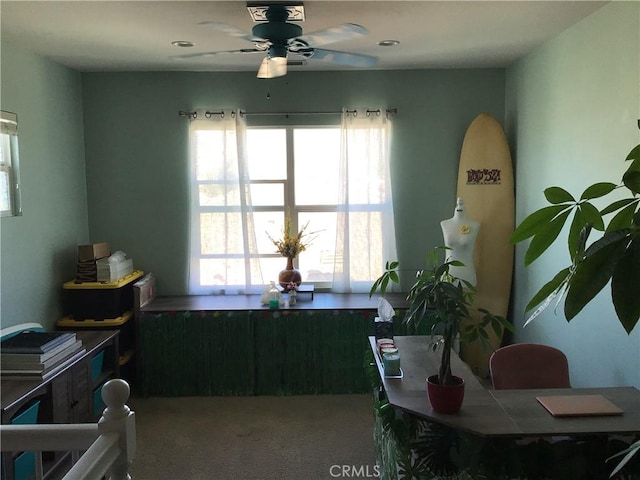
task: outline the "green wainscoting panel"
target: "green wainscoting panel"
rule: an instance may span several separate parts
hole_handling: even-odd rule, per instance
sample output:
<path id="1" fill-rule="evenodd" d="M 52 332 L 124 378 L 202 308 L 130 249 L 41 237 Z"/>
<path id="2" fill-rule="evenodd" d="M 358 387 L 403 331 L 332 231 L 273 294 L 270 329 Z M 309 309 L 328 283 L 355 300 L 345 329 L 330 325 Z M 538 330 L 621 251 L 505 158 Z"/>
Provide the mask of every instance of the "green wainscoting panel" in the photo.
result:
<path id="1" fill-rule="evenodd" d="M 254 387 L 254 348 L 252 322 L 248 311 L 210 312 L 187 312 L 143 313 L 140 324 L 141 366 L 140 384 L 143 394 L 162 396 L 212 395 L 252 395 Z"/>
<path id="2" fill-rule="evenodd" d="M 359 310 L 315 310 L 293 311 L 281 310 L 273 312 L 254 312 L 256 381 L 255 393 L 260 395 L 299 394 L 315 394 L 362 393 L 370 391 L 363 367 L 364 353 L 368 347 L 368 336 L 373 334 L 373 320 L 376 312 Z"/>
<path id="3" fill-rule="evenodd" d="M 149 312 L 142 312 L 140 323 L 140 389 L 142 395 L 171 396 L 202 395 L 275 395 L 364 393 L 370 391 L 364 365 L 365 352 L 370 350 L 368 337 L 374 335 L 374 319 L 378 311 L 369 309 L 269 310 L 256 310 Z M 399 335 L 414 334 L 402 322 L 403 312 L 397 312 L 394 322 L 394 334 Z"/>
<path id="4" fill-rule="evenodd" d="M 140 320 L 141 376 L 139 383 L 142 395 L 171 396 L 198 395 L 273 395 L 360 393 L 369 392 L 369 384 L 364 371 L 364 354 L 369 349 L 368 336 L 373 335 L 375 310 L 257 310 L 253 311 L 169 312 L 157 313 L 143 312 Z"/>

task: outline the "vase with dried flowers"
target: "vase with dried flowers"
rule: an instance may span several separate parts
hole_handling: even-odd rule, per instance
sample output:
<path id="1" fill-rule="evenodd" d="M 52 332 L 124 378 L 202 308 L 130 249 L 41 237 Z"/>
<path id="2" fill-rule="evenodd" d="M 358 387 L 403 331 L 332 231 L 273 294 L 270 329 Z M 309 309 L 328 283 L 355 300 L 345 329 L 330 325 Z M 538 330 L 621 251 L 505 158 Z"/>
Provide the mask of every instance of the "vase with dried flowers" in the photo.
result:
<path id="1" fill-rule="evenodd" d="M 287 258 L 286 268 L 279 272 L 278 282 L 283 289 L 288 292 L 292 289 L 291 286 L 299 286 L 302 280 L 301 274 L 299 270 L 295 268 L 293 262 L 300 252 L 305 251 L 315 237 L 315 232 L 310 233 L 306 231 L 308 226 L 308 222 L 295 234 L 291 234 L 291 219 L 288 213 L 285 218 L 285 222 L 281 239 L 275 239 L 267 232 L 268 237 L 276 247 L 278 253 Z"/>

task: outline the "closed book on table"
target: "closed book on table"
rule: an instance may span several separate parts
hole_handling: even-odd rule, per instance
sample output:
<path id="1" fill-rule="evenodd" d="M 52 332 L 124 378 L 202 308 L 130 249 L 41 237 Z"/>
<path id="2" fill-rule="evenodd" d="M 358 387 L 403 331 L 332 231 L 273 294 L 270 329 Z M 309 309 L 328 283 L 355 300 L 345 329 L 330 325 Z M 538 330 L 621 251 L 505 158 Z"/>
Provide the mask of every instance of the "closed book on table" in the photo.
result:
<path id="1" fill-rule="evenodd" d="M 57 355 L 61 352 L 74 345 L 77 341 L 74 335 L 62 343 L 44 353 L 14 353 L 11 349 L 7 350 L 0 346 L 0 359 L 2 362 L 15 360 L 28 361 L 34 363 L 42 363 Z"/>
<path id="2" fill-rule="evenodd" d="M 56 374 L 64 370 L 67 366 L 83 356 L 86 351 L 85 347 L 80 349 L 70 354 L 50 367 L 40 371 L 35 369 L 30 371 L 20 370 L 0 370 L 3 380 L 46 380 Z"/>
<path id="3" fill-rule="evenodd" d="M 587 395 L 576 394 L 572 395 L 558 395 L 540 396 L 536 397 L 537 401 L 552 415 L 556 417 L 593 416 L 622 415 L 624 411 L 601 395 Z"/>
<path id="4" fill-rule="evenodd" d="M 41 354 L 46 353 L 54 349 L 60 345 L 71 340 L 75 340 L 75 333 L 69 332 L 37 332 L 30 331 L 26 332 L 21 332 L 14 336 L 0 342 L 0 351 L 3 353 L 28 353 Z"/>
<path id="5" fill-rule="evenodd" d="M 37 355 L 33 356 L 30 354 L 2 354 L 0 365 L 2 371 L 23 369 L 38 370 L 42 371 L 54 365 L 76 351 L 82 348 L 82 340 L 76 340 L 62 349 L 50 357 L 40 362 Z"/>

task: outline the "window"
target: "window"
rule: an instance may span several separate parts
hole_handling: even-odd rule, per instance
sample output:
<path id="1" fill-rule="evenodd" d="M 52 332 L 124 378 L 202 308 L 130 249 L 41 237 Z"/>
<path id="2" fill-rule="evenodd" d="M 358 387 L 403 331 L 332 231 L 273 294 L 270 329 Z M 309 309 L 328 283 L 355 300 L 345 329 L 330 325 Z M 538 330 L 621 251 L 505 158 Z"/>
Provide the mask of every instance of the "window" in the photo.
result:
<path id="1" fill-rule="evenodd" d="M 0 216 L 12 216 L 21 215 L 21 209 L 19 183 L 19 167 L 18 144 L 17 115 L 13 113 L 1 111 L 0 114 Z"/>
<path id="2" fill-rule="evenodd" d="M 373 155 L 366 142 L 351 147 L 348 169 L 344 167 L 346 138 L 343 125 L 313 126 L 301 125 L 247 127 L 241 124 L 232 125 L 230 119 L 191 121 L 192 157 L 195 162 L 194 189 L 199 193 L 192 197 L 192 244 L 190 293 L 240 292 L 257 293 L 285 267 L 286 260 L 277 253 L 270 237 L 281 238 L 285 215 L 289 213 L 294 233 L 306 226 L 307 233 L 315 233 L 313 243 L 294 261 L 305 282 L 336 291 L 367 291 L 373 280 L 379 276 L 385 261 L 392 257 L 385 257 L 384 231 L 393 228 L 385 218 L 390 212 L 390 192 L 380 193 L 388 183 L 369 168 Z M 349 277 L 348 288 L 338 288 L 345 282 L 338 277 Z M 350 208 L 344 209 L 345 195 L 351 200 Z M 353 243 L 359 248 L 348 248 Z"/>
<path id="3" fill-rule="evenodd" d="M 261 269 L 266 280 L 276 279 L 278 272 L 284 268 L 284 260 L 276 253 L 267 233 L 274 238 L 281 237 L 285 213 L 289 213 L 292 224 L 292 231 L 297 232 L 306 225 L 306 233 L 316 233 L 311 244 L 296 260 L 296 267 L 300 269 L 305 282 L 311 282 L 321 286 L 331 286 L 335 257 L 336 227 L 336 217 L 338 194 L 338 177 L 340 152 L 340 127 L 288 127 L 283 128 L 250 128 L 247 133 L 249 175 L 251 179 L 251 196 L 258 251 L 261 256 Z"/>

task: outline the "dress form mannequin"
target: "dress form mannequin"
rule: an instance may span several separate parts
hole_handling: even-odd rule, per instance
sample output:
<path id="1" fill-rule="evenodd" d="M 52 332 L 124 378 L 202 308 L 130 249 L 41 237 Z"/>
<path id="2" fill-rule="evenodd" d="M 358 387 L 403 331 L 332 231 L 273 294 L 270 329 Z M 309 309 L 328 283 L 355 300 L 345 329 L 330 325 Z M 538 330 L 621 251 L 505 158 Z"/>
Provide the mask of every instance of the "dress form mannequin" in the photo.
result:
<path id="1" fill-rule="evenodd" d="M 444 238 L 445 245 L 451 249 L 446 251 L 446 260 L 457 260 L 465 264 L 463 267 L 450 267 L 450 272 L 453 276 L 467 281 L 475 286 L 477 281 L 473 258 L 473 254 L 475 243 L 479 229 L 479 223 L 466 217 L 464 210 L 464 204 L 462 198 L 457 198 L 456 206 L 453 217 L 441 222 L 441 226 Z"/>

